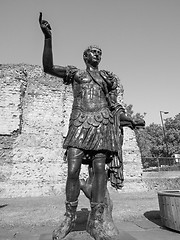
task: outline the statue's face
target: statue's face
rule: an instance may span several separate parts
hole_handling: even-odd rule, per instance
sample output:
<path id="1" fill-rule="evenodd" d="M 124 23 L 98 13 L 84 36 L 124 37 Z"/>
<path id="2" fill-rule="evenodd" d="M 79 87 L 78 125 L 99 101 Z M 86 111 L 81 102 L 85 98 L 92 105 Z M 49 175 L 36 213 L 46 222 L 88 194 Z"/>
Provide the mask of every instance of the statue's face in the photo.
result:
<path id="1" fill-rule="evenodd" d="M 93 47 L 95 48 L 90 49 L 87 54 L 87 62 L 91 65 L 95 67 L 98 66 L 99 62 L 100 64 L 102 53 L 100 49 Z"/>

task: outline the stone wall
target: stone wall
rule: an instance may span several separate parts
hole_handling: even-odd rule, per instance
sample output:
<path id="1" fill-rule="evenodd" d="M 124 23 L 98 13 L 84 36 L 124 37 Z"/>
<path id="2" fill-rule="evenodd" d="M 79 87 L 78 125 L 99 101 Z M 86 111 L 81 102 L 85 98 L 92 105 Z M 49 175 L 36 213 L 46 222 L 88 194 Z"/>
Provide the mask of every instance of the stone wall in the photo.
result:
<path id="1" fill-rule="evenodd" d="M 61 147 L 68 128 L 68 121 L 71 110 L 72 98 L 72 94 L 71 87 L 64 85 L 60 79 L 47 75 L 43 73 L 41 67 L 32 65 L 18 64 L 20 65 L 1 65 L 0 74 L 0 150 L 0 197 L 34 196 L 56 194 L 63 192 L 65 186 L 67 165 L 63 158 L 64 156 L 64 151 Z M 127 128 L 125 128 L 123 149 L 124 169 L 126 181 L 129 179 L 141 179 L 141 162 L 140 153 L 135 138 L 134 132 Z M 87 172 L 86 166 L 82 166 L 81 177 L 87 177 Z M 119 97 L 120 102 L 123 97 L 123 89 L 121 85 Z"/>
<path id="2" fill-rule="evenodd" d="M 24 91 L 26 87 L 26 81 L 23 81 L 23 77 L 25 73 L 24 74 L 19 67 L 19 72 L 14 66 L 8 67 L 10 66 L 2 66 L 1 64 L 0 69 L 0 126 L 0 181 L 6 181 L 10 177 L 13 165 L 13 146 L 16 139 L 21 130 L 21 126 L 22 120 L 21 118 L 22 114 L 22 104 L 21 104 L 23 97 Z"/>

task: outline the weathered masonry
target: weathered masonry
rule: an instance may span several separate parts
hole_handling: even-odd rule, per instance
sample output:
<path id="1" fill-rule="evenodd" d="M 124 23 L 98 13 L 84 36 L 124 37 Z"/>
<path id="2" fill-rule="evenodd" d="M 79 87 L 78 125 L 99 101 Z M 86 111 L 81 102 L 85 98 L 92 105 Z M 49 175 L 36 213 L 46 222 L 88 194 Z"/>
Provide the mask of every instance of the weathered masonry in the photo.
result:
<path id="1" fill-rule="evenodd" d="M 56 194 L 64 191 L 67 165 L 63 158 L 64 154 L 62 147 L 63 140 L 67 132 L 68 126 L 68 119 L 71 111 L 72 97 L 71 87 L 63 85 L 60 79 L 44 74 L 40 66 L 21 64 L 16 65 L 0 65 L 0 197 L 34 196 Z M 135 179 L 140 183 L 141 179 L 141 159 L 139 149 L 137 145 L 134 132 L 126 127 L 124 133 L 123 158 L 124 159 L 125 189 L 129 190 L 134 189 Z M 81 177 L 87 176 L 87 171 L 86 166 L 82 166 Z M 123 89 L 121 85 L 119 100 L 123 100 Z M 136 185 L 136 189 L 141 185 Z"/>

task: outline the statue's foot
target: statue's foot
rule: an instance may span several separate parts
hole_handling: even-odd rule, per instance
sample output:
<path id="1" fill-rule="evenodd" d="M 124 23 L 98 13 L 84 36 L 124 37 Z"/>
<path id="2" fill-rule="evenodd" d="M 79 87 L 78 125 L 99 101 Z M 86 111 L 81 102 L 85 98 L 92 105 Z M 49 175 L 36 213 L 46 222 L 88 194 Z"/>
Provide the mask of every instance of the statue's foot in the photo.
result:
<path id="1" fill-rule="evenodd" d="M 78 200 L 77 200 L 73 202 L 66 201 L 66 209 L 65 218 L 64 220 L 58 228 L 53 231 L 52 240 L 59 240 L 64 238 L 68 233 L 72 231 L 75 225 L 76 217 L 77 219 L 76 212 L 77 207 L 78 203 Z"/>
<path id="2" fill-rule="evenodd" d="M 89 234 L 96 240 L 110 240 L 119 239 L 117 238 L 119 234 L 119 233 L 113 222 L 112 220 L 111 222 L 111 218 L 106 218 L 105 211 L 105 204 L 101 203 L 99 204 L 91 203 L 91 206 L 94 205 L 91 210 L 91 212 L 89 216 L 86 229 Z"/>
<path id="3" fill-rule="evenodd" d="M 119 236 L 119 232 L 118 230 L 113 223 L 101 222 L 96 221 L 94 222 L 88 222 L 87 227 L 86 229 L 89 234 L 96 240 L 112 240 L 119 239 L 118 236 Z"/>
<path id="4" fill-rule="evenodd" d="M 119 234 L 119 232 L 113 221 L 105 221 L 103 224 L 103 228 L 104 228 L 107 235 L 113 237 L 118 236 Z M 115 238 L 111 238 L 113 239 Z"/>
<path id="5" fill-rule="evenodd" d="M 75 218 L 72 222 L 72 219 L 70 217 L 66 216 L 66 217 L 59 227 L 53 231 L 52 240 L 58 240 L 62 239 L 68 234 L 72 231 L 75 225 Z"/>
<path id="6" fill-rule="evenodd" d="M 103 216 L 103 227 L 108 235 L 111 236 L 118 236 L 119 234 L 119 232 L 117 228 L 114 223 L 112 216 L 112 200 L 111 202 L 109 198 L 109 200 L 108 205 L 105 205 Z"/>
<path id="7" fill-rule="evenodd" d="M 90 223 L 89 223 L 86 230 L 87 230 L 87 231 L 91 236 L 93 238 L 96 240 L 107 240 L 111 239 L 109 237 L 104 230 L 101 224 L 99 223 L 94 224 Z"/>

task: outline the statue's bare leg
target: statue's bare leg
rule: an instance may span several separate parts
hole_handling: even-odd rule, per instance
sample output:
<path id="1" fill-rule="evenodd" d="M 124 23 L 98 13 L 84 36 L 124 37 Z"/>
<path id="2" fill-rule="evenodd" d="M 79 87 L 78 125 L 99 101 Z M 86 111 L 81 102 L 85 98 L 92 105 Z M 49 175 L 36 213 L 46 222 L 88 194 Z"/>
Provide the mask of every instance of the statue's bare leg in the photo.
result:
<path id="1" fill-rule="evenodd" d="M 102 153 L 96 153 L 93 160 L 93 171 L 94 175 L 92 183 L 92 196 L 91 201 L 93 202 L 100 203 L 104 202 L 105 193 L 106 187 L 106 173 L 105 168 L 106 154 Z"/>
<path id="2" fill-rule="evenodd" d="M 91 200 L 90 198 L 91 206 L 91 212 L 90 212 L 87 224 L 87 232 L 96 240 L 102 240 L 109 239 L 104 235 L 106 235 L 103 228 L 103 218 L 104 208 L 105 206 L 104 201 L 106 186 L 106 176 L 105 167 L 106 155 L 103 153 L 98 153 L 94 155 L 93 164 L 93 172 L 92 189 Z"/>
<path id="3" fill-rule="evenodd" d="M 80 179 L 80 188 L 88 199 L 91 201 L 92 191 L 92 183 L 94 175 L 92 165 L 89 165 L 88 167 L 88 171 L 89 175 L 87 179 L 86 180 L 82 179 Z"/>
<path id="4" fill-rule="evenodd" d="M 101 153 L 96 155 L 93 161 L 93 169 L 90 169 L 91 176 L 90 178 L 92 182 L 92 189 L 90 201 L 91 203 L 91 212 L 88 219 L 87 226 L 87 232 L 96 240 L 109 240 L 116 239 L 119 233 L 115 225 L 114 224 L 112 217 L 112 206 L 113 208 L 112 202 L 110 198 L 109 193 L 107 189 L 107 179 L 106 175 L 105 166 L 106 155 Z M 93 177 L 92 175 L 93 172 Z"/>
<path id="5" fill-rule="evenodd" d="M 76 211 L 78 203 L 78 199 L 80 191 L 79 173 L 80 173 L 82 159 L 84 155 L 83 151 L 79 149 L 73 148 L 69 148 L 67 153 L 68 167 L 68 173 L 66 185 L 66 209 L 65 218 L 58 228 L 53 231 L 53 240 L 57 240 L 62 239 L 73 229 L 75 225 L 76 215 Z"/>
<path id="6" fill-rule="evenodd" d="M 70 202 L 73 202 L 77 200 L 79 196 L 80 192 L 80 185 L 79 176 L 81 167 L 82 159 L 84 155 L 84 153 L 82 150 L 75 148 L 69 148 L 68 151 L 67 155 L 68 167 L 68 173 L 66 185 L 66 200 Z"/>

